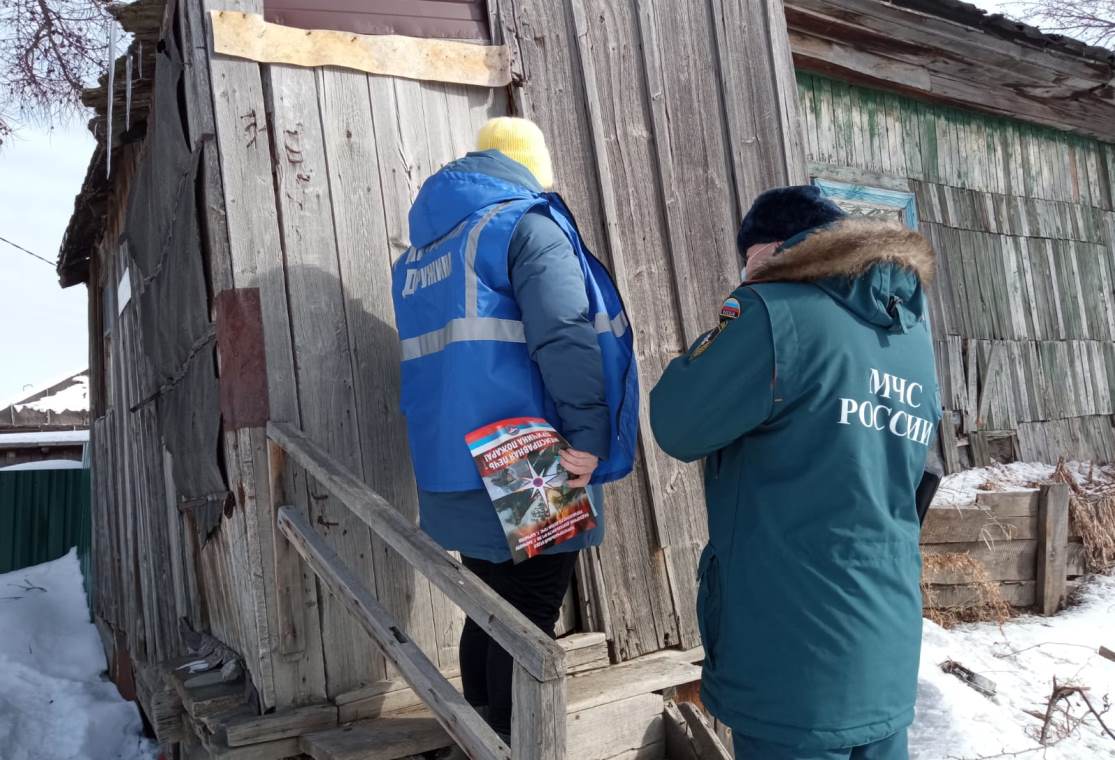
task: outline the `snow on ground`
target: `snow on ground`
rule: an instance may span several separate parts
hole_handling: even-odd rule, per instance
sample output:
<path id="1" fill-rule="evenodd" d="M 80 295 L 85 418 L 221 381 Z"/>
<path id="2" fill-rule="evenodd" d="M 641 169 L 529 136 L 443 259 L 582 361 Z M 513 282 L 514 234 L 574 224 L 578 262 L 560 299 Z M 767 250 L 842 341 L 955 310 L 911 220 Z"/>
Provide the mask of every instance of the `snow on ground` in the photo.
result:
<path id="1" fill-rule="evenodd" d="M 1034 489 L 1037 482 L 1048 480 L 1056 467 L 1049 464 L 1016 462 L 966 470 L 947 476 L 943 479 L 933 502 L 933 506 L 961 506 L 974 505 L 979 491 L 1010 491 Z M 1080 484 L 1090 482 L 1115 483 L 1115 476 L 1110 467 L 1104 468 L 1089 463 L 1071 462 L 1066 465 Z"/>
<path id="2" fill-rule="evenodd" d="M 89 620 L 80 570 L 75 550 L 63 558 L 31 568 L 0 575 L 0 754 L 6 760 L 153 760 L 156 746 L 142 737 L 142 722 L 136 705 L 121 699 L 114 685 L 104 676 L 106 663 L 98 632 Z"/>
<path id="3" fill-rule="evenodd" d="M 1090 687 L 1089 698 L 1097 710 L 1103 710 L 1107 696 L 1115 703 L 1115 663 L 1101 657 L 1096 650 L 1102 645 L 1115 650 L 1115 578 L 1099 576 L 1084 587 L 1079 604 L 1051 618 L 1025 616 L 1000 625 L 974 624 L 947 630 L 925 620 L 918 700 L 917 718 L 910 734 L 911 760 L 940 760 L 978 758 L 1030 750 L 1017 757 L 1045 760 L 1098 760 L 1115 757 L 1115 740 L 1104 734 L 1093 716 L 1080 725 L 1073 734 L 1050 747 L 1044 755 L 1035 738 L 1042 722 L 1025 711 L 1044 712 L 1056 676 L 1058 684 Z M 940 664 L 950 658 L 997 683 L 997 696 L 986 698 L 954 676 L 940 671 Z M 1071 711 L 1076 716 L 1083 715 L 1083 702 L 1075 697 Z M 1115 708 L 1103 720 L 1115 731 Z"/>

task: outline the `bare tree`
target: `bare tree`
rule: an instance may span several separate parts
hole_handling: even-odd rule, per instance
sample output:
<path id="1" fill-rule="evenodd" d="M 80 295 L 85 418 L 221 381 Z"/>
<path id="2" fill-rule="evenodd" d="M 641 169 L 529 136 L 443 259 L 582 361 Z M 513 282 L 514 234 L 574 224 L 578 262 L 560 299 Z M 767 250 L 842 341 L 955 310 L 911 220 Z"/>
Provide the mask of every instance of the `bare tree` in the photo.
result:
<path id="1" fill-rule="evenodd" d="M 1115 0 L 1020 0 L 1007 6 L 1012 16 L 1035 25 L 1048 33 L 1063 34 L 1097 46 L 1115 48 Z"/>
<path id="2" fill-rule="evenodd" d="M 109 25 L 113 22 L 108 12 L 112 0 L 0 0 L 0 144 L 22 122 L 30 121 L 50 124 L 79 112 L 81 90 L 107 67 L 107 44 Z"/>

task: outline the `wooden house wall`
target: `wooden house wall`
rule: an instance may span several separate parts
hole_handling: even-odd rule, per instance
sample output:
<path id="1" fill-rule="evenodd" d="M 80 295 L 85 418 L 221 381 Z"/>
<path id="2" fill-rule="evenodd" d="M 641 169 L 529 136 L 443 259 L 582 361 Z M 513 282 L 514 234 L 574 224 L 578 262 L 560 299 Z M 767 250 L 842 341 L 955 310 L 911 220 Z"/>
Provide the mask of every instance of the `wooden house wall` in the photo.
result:
<path id="1" fill-rule="evenodd" d="M 804 175 L 800 154 L 782 144 L 797 135 L 789 51 L 765 22 L 781 23 L 780 3 L 757 2 L 748 10 L 765 23 L 744 24 L 741 9 L 663 0 L 658 3 L 519 0 L 492 4 L 495 29 L 516 50 L 525 83 L 509 92 L 213 57 L 208 66 L 219 163 L 209 213 L 226 229 L 210 257 L 214 291 L 259 289 L 271 419 L 295 423 L 406 514 L 416 516 L 416 497 L 398 404 L 398 340 L 393 325 L 389 280 L 390 264 L 408 246 L 406 213 L 422 182 L 443 164 L 471 149 L 476 131 L 487 118 L 513 111 L 537 119 L 549 137 L 560 190 L 568 199 L 590 244 L 615 272 L 635 326 L 644 390 L 649 390 L 665 364 L 715 321 L 719 304 L 739 279 L 733 236 L 740 212 L 760 190 Z M 583 627 L 606 631 L 620 660 L 671 646 L 696 646 L 695 567 L 706 533 L 699 470 L 670 460 L 655 446 L 644 416 L 643 456 L 633 476 L 607 490 L 610 540 L 584 557 L 579 572 Z M 392 676 L 339 604 L 302 572 L 291 572 L 265 506 L 270 471 L 260 427 L 232 430 L 226 424 L 225 443 L 231 491 L 258 529 L 255 548 L 222 525 L 228 567 L 259 557 L 257 585 L 266 597 L 256 617 L 265 705 L 295 703 L 346 693 Z M 282 483 L 287 499 L 306 506 L 315 526 L 372 588 L 422 648 L 447 672 L 454 672 L 461 615 L 342 506 L 296 474 Z M 202 7 L 260 12 L 257 0 L 205 0 Z M 278 594 L 288 609 L 313 611 L 294 620 L 280 618 Z"/>
<path id="2" fill-rule="evenodd" d="M 635 334 L 643 398 L 641 457 L 632 476 L 605 489 L 609 534 L 601 548 L 586 552 L 579 571 L 591 627 L 607 632 L 616 659 L 626 659 L 667 647 L 699 645 L 695 609 L 697 555 L 707 538 L 700 468 L 670 459 L 656 446 L 648 424 L 646 395 L 667 363 L 714 323 L 722 300 L 738 284 L 740 264 L 733 241 L 741 213 L 761 190 L 805 177 L 796 128 L 796 97 L 780 2 L 696 3 L 683 1 L 519 0 L 499 3 L 498 27 L 523 69 L 524 86 L 514 91 L 516 109 L 541 124 L 553 153 L 559 191 L 565 196 L 590 247 L 608 264 L 624 296 Z"/>
<path id="3" fill-rule="evenodd" d="M 1108 461 L 1115 459 L 1111 417 L 1115 407 L 1115 222 L 1112 189 L 1115 185 L 1115 145 L 1046 128 L 926 103 L 802 72 L 798 79 L 806 152 L 815 175 L 913 192 L 922 229 L 938 252 L 939 270 L 930 301 L 943 403 L 955 420 L 958 448 L 951 467 L 985 463 L 991 454 L 1052 462 L 1061 456 Z"/>
<path id="4" fill-rule="evenodd" d="M 137 303 L 139 282 L 127 247 L 119 245 L 127 192 L 143 153 L 140 145 L 124 146 L 125 158 L 117 163 L 116 194 L 102 243 L 93 257 L 90 288 L 91 398 L 96 399 L 91 435 L 93 471 L 92 482 L 93 569 L 92 604 L 96 620 L 110 630 L 119 654 L 126 652 L 134 664 L 163 661 L 181 654 L 178 620 L 189 616 L 184 566 L 189 540 L 183 540 L 183 518 L 167 495 L 163 447 L 155 409 L 148 401 L 154 385 L 152 371 L 143 349 Z M 119 283 L 126 271 L 133 282 L 132 299 L 122 307 L 116 301 Z"/>

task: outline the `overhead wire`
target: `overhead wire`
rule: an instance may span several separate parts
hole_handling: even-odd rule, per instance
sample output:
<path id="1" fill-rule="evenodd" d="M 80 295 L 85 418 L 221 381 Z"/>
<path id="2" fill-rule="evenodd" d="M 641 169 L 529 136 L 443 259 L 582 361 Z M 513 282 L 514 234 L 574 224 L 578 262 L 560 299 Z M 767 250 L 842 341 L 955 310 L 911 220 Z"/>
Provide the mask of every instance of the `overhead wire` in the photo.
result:
<path id="1" fill-rule="evenodd" d="M 53 268 L 56 265 L 51 261 L 1 236 L 0 237 L 0 242 L 5 243 L 14 248 L 45 263 Z"/>

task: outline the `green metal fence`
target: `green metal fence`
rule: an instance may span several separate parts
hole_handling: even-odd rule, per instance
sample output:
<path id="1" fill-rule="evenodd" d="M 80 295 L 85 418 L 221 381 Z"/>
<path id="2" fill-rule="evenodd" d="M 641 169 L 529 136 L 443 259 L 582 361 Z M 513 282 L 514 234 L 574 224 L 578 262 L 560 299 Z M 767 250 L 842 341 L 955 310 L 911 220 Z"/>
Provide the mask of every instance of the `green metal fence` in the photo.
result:
<path id="1" fill-rule="evenodd" d="M 89 469 L 51 469 L 0 471 L 0 574 L 60 558 L 76 545 L 87 589 L 90 582 L 91 522 Z"/>

